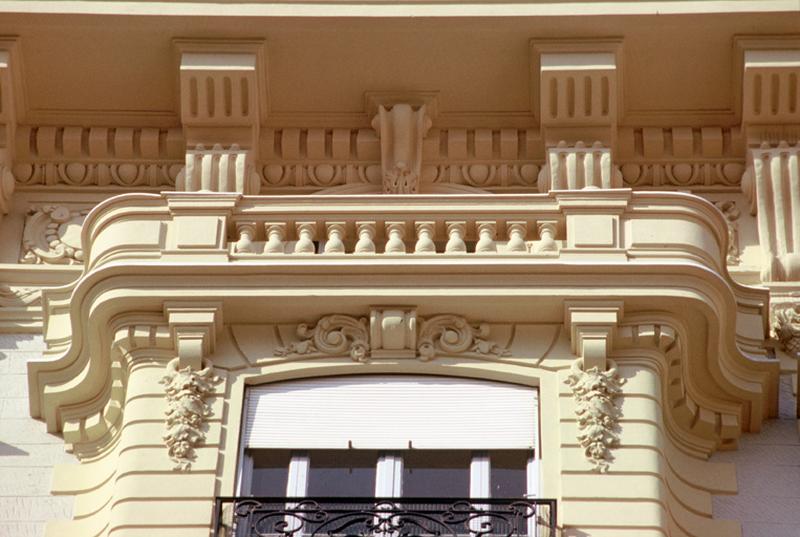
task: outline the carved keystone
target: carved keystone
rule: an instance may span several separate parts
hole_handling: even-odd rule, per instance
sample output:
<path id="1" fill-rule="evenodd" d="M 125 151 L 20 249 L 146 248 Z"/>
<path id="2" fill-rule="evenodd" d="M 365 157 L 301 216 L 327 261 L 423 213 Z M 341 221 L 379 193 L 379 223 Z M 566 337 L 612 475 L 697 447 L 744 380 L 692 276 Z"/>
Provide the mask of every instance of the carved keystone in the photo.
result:
<path id="1" fill-rule="evenodd" d="M 370 338 L 371 356 L 377 358 L 385 357 L 390 358 L 414 358 L 416 354 L 417 328 L 417 317 L 415 309 L 401 308 L 372 308 L 370 315 Z"/>

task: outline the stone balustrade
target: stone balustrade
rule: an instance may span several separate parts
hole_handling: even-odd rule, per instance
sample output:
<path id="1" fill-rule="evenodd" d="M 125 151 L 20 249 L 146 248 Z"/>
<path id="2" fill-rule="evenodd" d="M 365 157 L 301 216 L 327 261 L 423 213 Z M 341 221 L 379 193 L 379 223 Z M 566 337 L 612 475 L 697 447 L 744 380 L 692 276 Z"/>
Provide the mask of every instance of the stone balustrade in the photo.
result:
<path id="1" fill-rule="evenodd" d="M 120 256 L 172 259 L 205 257 L 216 262 L 268 261 L 283 258 L 301 260 L 320 256 L 359 259 L 371 256 L 517 258 L 540 262 L 551 260 L 642 261 L 679 258 L 700 263 L 718 272 L 724 271 L 727 234 L 725 223 L 711 204 L 692 196 L 670 193 L 642 193 L 622 190 L 566 191 L 536 194 L 443 197 L 431 195 L 379 197 L 369 196 L 245 196 L 223 193 L 174 193 L 129 195 L 101 204 L 86 221 L 83 238 L 88 270 Z"/>

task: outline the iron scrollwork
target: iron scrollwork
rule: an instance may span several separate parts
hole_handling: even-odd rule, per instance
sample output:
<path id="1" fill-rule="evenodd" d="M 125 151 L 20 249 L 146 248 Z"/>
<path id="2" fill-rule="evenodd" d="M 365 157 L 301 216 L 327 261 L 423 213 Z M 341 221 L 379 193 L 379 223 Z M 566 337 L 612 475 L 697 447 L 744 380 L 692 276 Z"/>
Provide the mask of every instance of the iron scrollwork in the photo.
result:
<path id="1" fill-rule="evenodd" d="M 448 500 L 399 498 L 391 499 L 279 499 L 232 498 L 218 501 L 217 537 L 474 537 L 527 537 L 533 527 L 555 528 L 555 502 L 547 500 L 514 499 Z"/>

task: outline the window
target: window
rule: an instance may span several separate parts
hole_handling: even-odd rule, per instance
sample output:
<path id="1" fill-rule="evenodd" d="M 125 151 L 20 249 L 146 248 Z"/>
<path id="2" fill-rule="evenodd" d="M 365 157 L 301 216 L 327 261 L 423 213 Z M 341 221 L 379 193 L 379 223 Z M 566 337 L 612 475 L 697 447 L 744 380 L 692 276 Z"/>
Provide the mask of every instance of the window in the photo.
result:
<path id="1" fill-rule="evenodd" d="M 240 494 L 267 497 L 517 498 L 538 496 L 538 459 L 536 449 L 538 400 L 535 388 L 468 379 L 384 375 L 380 376 L 332 377 L 259 386 L 249 390 L 244 425 Z"/>

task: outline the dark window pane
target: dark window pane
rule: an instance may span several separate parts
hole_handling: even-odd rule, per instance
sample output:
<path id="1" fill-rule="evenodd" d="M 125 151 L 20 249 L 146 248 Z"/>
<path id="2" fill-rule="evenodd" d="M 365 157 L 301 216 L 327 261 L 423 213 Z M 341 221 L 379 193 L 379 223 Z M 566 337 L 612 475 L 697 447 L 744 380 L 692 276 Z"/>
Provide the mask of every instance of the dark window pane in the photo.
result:
<path id="1" fill-rule="evenodd" d="M 407 497 L 468 497 L 469 493 L 470 464 L 471 456 L 469 451 L 429 450 L 412 450 L 403 452 L 404 463 L 402 487 L 402 496 Z"/>
<path id="2" fill-rule="evenodd" d="M 490 479 L 490 496 L 496 498 L 523 498 L 527 492 L 527 463 L 532 454 L 525 450 L 508 450 L 504 451 L 490 451 L 490 462 L 491 466 Z"/>
<path id="3" fill-rule="evenodd" d="M 250 453 L 253 459 L 253 471 L 251 485 L 251 494 L 255 496 L 268 497 L 284 497 L 286 493 L 290 455 L 289 450 L 254 450 Z"/>
<path id="4" fill-rule="evenodd" d="M 326 450 L 326 451 L 310 451 L 310 465 L 308 485 L 308 492 L 309 496 L 364 497 L 370 497 L 374 495 L 376 474 L 377 452 L 365 450 Z"/>

